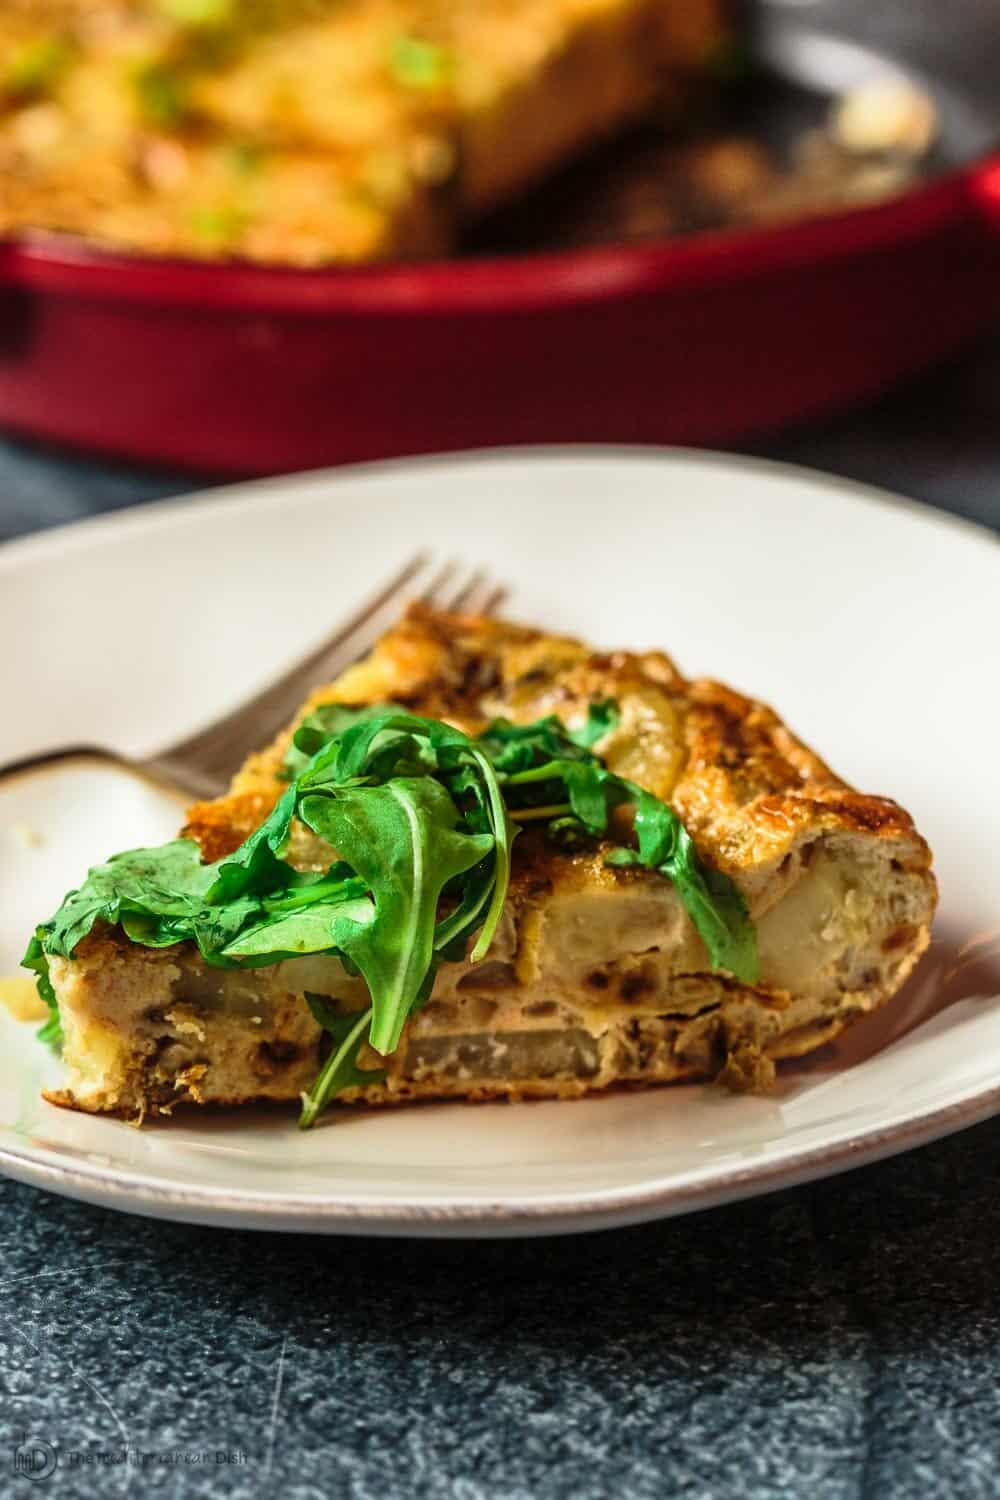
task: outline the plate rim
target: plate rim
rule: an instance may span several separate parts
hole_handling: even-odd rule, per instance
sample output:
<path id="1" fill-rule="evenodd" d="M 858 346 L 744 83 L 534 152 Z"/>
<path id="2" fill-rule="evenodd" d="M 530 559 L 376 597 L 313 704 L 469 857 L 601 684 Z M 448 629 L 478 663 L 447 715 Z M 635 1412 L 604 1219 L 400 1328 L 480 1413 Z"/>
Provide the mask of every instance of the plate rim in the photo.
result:
<path id="1" fill-rule="evenodd" d="M 702 1180 L 680 1186 L 655 1177 L 633 1185 L 575 1192 L 564 1197 L 504 1195 L 449 1202 L 435 1196 L 416 1202 L 392 1196 L 364 1202 L 344 1194 L 286 1194 L 202 1186 L 176 1187 L 143 1173 L 114 1167 L 67 1165 L 40 1159 L 0 1142 L 0 1169 L 16 1180 L 99 1205 L 160 1218 L 244 1228 L 342 1234 L 495 1237 L 596 1230 L 669 1217 L 775 1191 L 883 1159 L 983 1121 L 1000 1111 L 1000 1076 L 960 1098 L 888 1125 L 873 1125 L 837 1140 L 794 1149 L 769 1164 L 746 1164 L 709 1171 Z M 800 482 L 843 499 L 888 509 L 996 548 L 1000 537 L 989 527 L 915 499 L 803 465 L 715 450 L 657 445 L 593 443 L 500 447 L 390 459 L 242 481 L 190 492 L 63 524 L 0 545 L 0 573 L 31 566 L 121 531 L 173 523 L 200 511 L 279 503 L 282 495 L 328 485 L 334 490 L 352 480 L 505 463 L 538 464 L 603 461 L 697 467 L 718 473 L 747 471 L 780 483 Z"/>
<path id="2" fill-rule="evenodd" d="M 433 471 L 482 463 L 555 462 L 613 459 L 628 462 L 687 462 L 708 468 L 750 470 L 765 476 L 801 481 L 859 501 L 902 511 L 928 522 L 944 525 L 964 534 L 966 538 L 1000 546 L 1000 532 L 986 524 L 884 487 L 805 464 L 732 451 L 688 445 L 593 442 L 486 446 L 333 465 L 214 484 L 67 521 L 0 541 L 0 570 L 50 549 L 57 551 L 113 531 L 144 527 L 149 522 L 169 523 L 188 514 L 196 506 L 200 511 L 249 503 L 289 489 L 328 483 L 332 485 L 404 471 Z"/>
<path id="3" fill-rule="evenodd" d="M 661 1181 L 637 1187 L 611 1188 L 564 1202 L 547 1198 L 497 1198 L 448 1204 L 429 1199 L 422 1203 L 390 1198 L 375 1203 L 327 1197 L 167 1186 L 143 1174 L 97 1167 L 60 1166 L 0 1144 L 0 1167 L 14 1180 L 94 1204 L 149 1217 L 235 1228 L 289 1232 L 396 1236 L 494 1238 L 597 1231 L 679 1216 L 778 1191 L 868 1165 L 940 1139 L 991 1118 L 1000 1112 L 1000 1077 L 962 1099 L 892 1125 L 858 1132 L 836 1143 L 806 1147 L 767 1166 L 724 1169 L 691 1186 L 670 1188 Z"/>

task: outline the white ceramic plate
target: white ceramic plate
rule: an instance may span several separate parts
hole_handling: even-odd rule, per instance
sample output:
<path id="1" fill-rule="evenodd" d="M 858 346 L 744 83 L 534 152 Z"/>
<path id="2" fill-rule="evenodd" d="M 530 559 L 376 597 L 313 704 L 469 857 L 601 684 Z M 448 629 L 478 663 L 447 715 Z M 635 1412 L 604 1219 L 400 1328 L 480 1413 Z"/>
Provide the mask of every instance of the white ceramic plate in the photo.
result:
<path id="1" fill-rule="evenodd" d="M 678 452 L 583 450 L 402 463 L 253 485 L 53 531 L 0 549 L 0 636 L 5 642 L 0 764 L 70 742 L 109 742 L 125 752 L 150 751 L 237 701 L 319 637 L 419 545 L 485 564 L 513 586 L 511 613 L 607 645 L 665 645 L 689 671 L 717 676 L 768 700 L 854 784 L 902 800 L 934 847 L 942 897 L 934 947 L 898 1001 L 842 1041 L 787 1071 L 772 1098 L 739 1098 L 694 1085 L 569 1103 L 426 1106 L 398 1112 L 341 1115 L 340 1123 L 302 1135 L 292 1113 L 188 1115 L 146 1128 L 64 1112 L 39 1101 L 40 1080 L 59 1071 L 26 1024 L 0 1017 L 0 1166 L 12 1176 L 90 1201 L 164 1217 L 267 1228 L 420 1234 L 518 1234 L 619 1224 L 702 1207 L 840 1170 L 917 1144 L 989 1115 L 1000 1103 L 1000 816 L 1000 709 L 996 687 L 1000 555 L 990 535 L 923 509 L 800 471 Z M 0 780 L 0 974 L 14 972 L 27 934 L 94 860 L 116 849 L 172 836 L 177 802 L 119 771 L 84 761 Z"/>

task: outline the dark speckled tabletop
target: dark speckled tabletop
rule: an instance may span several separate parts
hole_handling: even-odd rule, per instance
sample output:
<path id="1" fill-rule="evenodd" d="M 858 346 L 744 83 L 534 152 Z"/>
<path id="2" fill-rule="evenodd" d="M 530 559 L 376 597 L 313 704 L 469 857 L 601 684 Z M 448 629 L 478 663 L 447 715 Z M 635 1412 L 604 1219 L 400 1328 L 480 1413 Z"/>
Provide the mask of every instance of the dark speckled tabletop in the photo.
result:
<path id="1" fill-rule="evenodd" d="M 530 1242 L 400 1242 L 257 1235 L 166 1224 L 119 1216 L 0 1180 L 0 1495 L 147 1495 L 567 1500 L 803 1497 L 807 1500 L 976 1500 L 1000 1493 L 1000 1120 L 880 1165 L 764 1199 L 644 1228 Z M 878 483 L 1000 528 L 1000 338 L 873 407 L 761 443 L 756 451 Z M 114 468 L 0 442 L 0 538 L 192 487 L 191 478 Z M 17 1472 L 27 1446 L 43 1472 L 51 1448 L 60 1466 L 49 1479 Z"/>

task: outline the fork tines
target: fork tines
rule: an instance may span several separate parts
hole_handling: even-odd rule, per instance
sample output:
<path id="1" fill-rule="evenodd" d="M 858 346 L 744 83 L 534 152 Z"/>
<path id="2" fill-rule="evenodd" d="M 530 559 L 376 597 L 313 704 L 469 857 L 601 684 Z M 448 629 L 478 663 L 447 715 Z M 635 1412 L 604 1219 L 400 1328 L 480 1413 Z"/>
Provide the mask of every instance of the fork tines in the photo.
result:
<path id="1" fill-rule="evenodd" d="M 218 789 L 225 784 L 251 749 L 267 744 L 289 721 L 313 688 L 334 678 L 365 655 L 410 601 L 416 599 L 435 608 L 488 614 L 497 608 L 507 592 L 480 568 L 469 569 L 453 559 L 437 564 L 429 554 L 421 553 L 409 559 L 334 632 L 259 693 L 199 733 L 171 747 L 146 764 L 190 788 Z"/>

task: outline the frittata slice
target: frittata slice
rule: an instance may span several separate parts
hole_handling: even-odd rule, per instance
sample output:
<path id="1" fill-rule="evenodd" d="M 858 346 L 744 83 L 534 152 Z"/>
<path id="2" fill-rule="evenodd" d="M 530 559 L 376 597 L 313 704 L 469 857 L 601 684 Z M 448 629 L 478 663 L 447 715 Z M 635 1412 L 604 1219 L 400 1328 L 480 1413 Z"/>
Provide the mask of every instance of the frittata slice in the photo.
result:
<path id="1" fill-rule="evenodd" d="M 594 748 L 610 771 L 653 793 L 678 812 L 705 862 L 736 882 L 756 930 L 760 976 L 752 985 L 711 967 L 703 941 L 671 882 L 648 870 L 608 866 L 600 843 L 573 850 L 555 847 L 540 828 L 526 830 L 514 843 L 510 889 L 500 926 L 484 961 L 443 964 L 428 1003 L 409 1017 L 395 1052 L 382 1059 L 363 1045 L 359 1065 L 385 1069 L 382 1082 L 346 1089 L 340 1099 L 377 1105 L 432 1098 L 574 1097 L 615 1085 L 718 1078 L 754 1088 L 768 1084 L 778 1059 L 806 1054 L 894 995 L 928 944 L 936 893 L 929 848 L 896 802 L 853 792 L 766 707 L 710 680 L 688 680 L 662 652 L 594 652 L 581 642 L 483 618 L 438 614 L 415 606 L 363 662 L 312 696 L 302 716 L 325 704 L 397 704 L 476 734 L 498 716 L 522 725 L 553 714 L 569 727 L 581 725 L 593 703 L 614 701 L 617 720 Z M 193 944 L 144 949 L 105 925 L 83 939 L 73 957 L 49 960 L 65 1041 L 66 1087 L 49 1098 L 80 1109 L 136 1116 L 186 1103 L 244 1103 L 260 1099 L 293 1099 L 309 1087 L 330 1046 L 304 996 L 317 993 L 360 1015 L 368 1003 L 366 988 L 331 956 L 292 957 L 264 969 L 229 970 L 206 966 Z M 186 830 L 211 862 L 234 850 L 263 822 L 287 784 L 281 775 L 289 734 L 247 762 L 226 797 L 192 807 Z M 299 829 L 289 857 L 302 870 L 325 870 L 331 854 Z"/>

